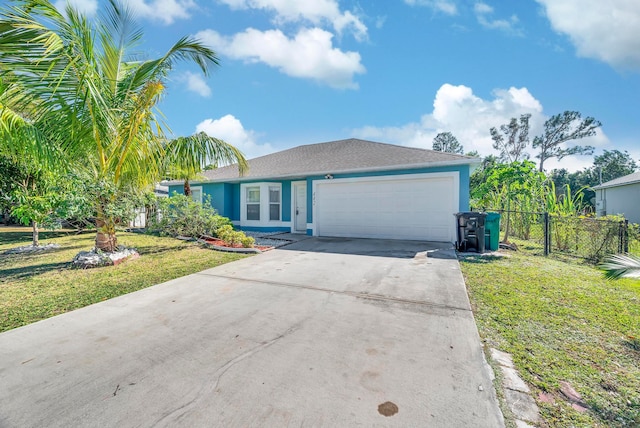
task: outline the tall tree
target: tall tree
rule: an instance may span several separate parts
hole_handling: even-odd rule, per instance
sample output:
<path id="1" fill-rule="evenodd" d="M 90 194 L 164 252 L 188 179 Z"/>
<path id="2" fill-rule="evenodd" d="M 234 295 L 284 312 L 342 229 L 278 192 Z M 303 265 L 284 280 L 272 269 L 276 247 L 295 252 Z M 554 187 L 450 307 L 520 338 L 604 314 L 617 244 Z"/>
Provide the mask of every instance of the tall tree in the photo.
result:
<path id="1" fill-rule="evenodd" d="M 508 124 L 504 124 L 500 126 L 500 131 L 493 126 L 490 130 L 491 136 L 493 140 L 493 147 L 500 152 L 499 158 L 503 162 L 510 163 L 528 159 L 529 155 L 524 151 L 529 143 L 529 120 L 532 114 L 522 114 L 519 119 L 512 118 Z"/>
<path id="2" fill-rule="evenodd" d="M 598 155 L 594 157 L 594 163 L 591 169 L 591 174 L 593 178 L 594 185 L 600 183 L 600 178 L 603 183 L 632 173 L 638 170 L 638 164 L 633 160 L 627 151 L 622 152 L 618 150 L 604 150 L 602 155 Z"/>
<path id="3" fill-rule="evenodd" d="M 56 142 L 64 152 L 67 160 L 81 160 L 84 167 L 92 175 L 97 228 L 96 248 L 110 252 L 117 250 L 116 228 L 119 212 L 112 207 L 131 193 L 139 192 L 159 179 L 164 165 L 164 146 L 166 126 L 161 120 L 157 105 L 165 91 L 169 72 L 181 61 L 195 63 L 205 75 L 218 63 L 216 53 L 192 37 L 182 37 L 161 57 L 142 60 L 135 50 L 143 35 L 130 9 L 114 0 L 110 0 L 100 12 L 97 19 L 92 21 L 69 5 L 62 15 L 48 0 L 14 0 L 13 5 L 0 10 L 0 70 L 22 89 L 22 100 L 15 105 L 18 111 L 28 105 L 37 105 L 27 124 L 37 128 L 38 147 L 45 147 Z"/>
<path id="4" fill-rule="evenodd" d="M 455 136 L 450 132 L 442 132 L 437 134 L 433 140 L 432 147 L 433 150 L 438 151 L 457 154 L 464 154 L 464 149 Z"/>
<path id="5" fill-rule="evenodd" d="M 555 157 L 559 160 L 567 156 L 579 154 L 582 155 L 592 155 L 595 147 L 589 146 L 582 146 L 576 145 L 565 149 L 561 145 L 570 141 L 576 140 L 595 135 L 598 128 L 601 127 L 601 123 L 592 117 L 582 118 L 580 113 L 576 111 L 565 111 L 564 113 L 555 115 L 548 119 L 544 124 L 544 133 L 540 136 L 536 136 L 533 141 L 532 146 L 535 149 L 539 149 L 539 153 L 535 156 L 540 159 L 539 167 L 539 171 L 544 171 L 544 161 Z"/>
<path id="6" fill-rule="evenodd" d="M 169 141 L 165 148 L 166 176 L 171 179 L 184 180 L 184 194 L 189 197 L 191 193 L 190 181 L 199 178 L 207 165 L 212 165 L 237 163 L 240 175 L 244 174 L 248 168 L 247 162 L 243 155 L 238 149 L 222 140 L 209 136 L 203 131 L 187 137 L 180 137 Z"/>

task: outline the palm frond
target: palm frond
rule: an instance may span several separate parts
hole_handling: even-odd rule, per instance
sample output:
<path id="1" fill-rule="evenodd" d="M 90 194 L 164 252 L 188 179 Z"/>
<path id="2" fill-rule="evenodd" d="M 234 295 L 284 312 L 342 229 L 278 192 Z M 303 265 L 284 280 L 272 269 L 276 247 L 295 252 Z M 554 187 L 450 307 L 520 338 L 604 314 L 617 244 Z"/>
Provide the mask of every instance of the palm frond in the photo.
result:
<path id="1" fill-rule="evenodd" d="M 604 274 L 607 279 L 632 278 L 640 278 L 640 258 L 632 255 L 627 254 L 625 255 L 619 254 L 609 256 L 604 262 L 599 265 L 599 268 L 603 270 Z"/>

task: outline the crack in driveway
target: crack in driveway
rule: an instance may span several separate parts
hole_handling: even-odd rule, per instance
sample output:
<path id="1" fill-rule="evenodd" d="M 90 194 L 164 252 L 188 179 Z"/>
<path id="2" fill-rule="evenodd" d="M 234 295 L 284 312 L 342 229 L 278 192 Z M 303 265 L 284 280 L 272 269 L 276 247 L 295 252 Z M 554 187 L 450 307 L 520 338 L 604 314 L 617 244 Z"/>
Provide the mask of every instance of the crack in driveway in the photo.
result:
<path id="1" fill-rule="evenodd" d="M 407 304 L 413 304 L 449 310 L 471 312 L 471 308 L 462 307 L 436 303 L 419 300 L 399 298 L 385 295 L 362 292 L 358 292 L 345 290 L 338 290 L 315 286 L 311 286 L 300 284 L 260 279 L 245 278 L 237 276 L 214 274 L 201 272 L 194 274 L 204 276 L 228 279 L 282 287 L 310 290 L 328 293 L 333 293 L 350 296 L 358 298 L 383 301 L 388 301 Z"/>
<path id="2" fill-rule="evenodd" d="M 227 362 L 213 373 L 214 382 L 205 388 L 202 388 L 193 399 L 166 413 L 159 418 L 152 426 L 156 426 L 161 424 L 173 426 L 186 415 L 203 400 L 207 398 L 216 391 L 222 377 L 234 366 L 240 362 L 268 348 L 282 339 L 296 332 L 309 320 L 315 316 L 326 306 L 331 297 L 329 294 L 322 304 L 312 313 L 308 316 L 300 320 L 291 326 L 285 331 L 276 337 L 250 349 Z"/>

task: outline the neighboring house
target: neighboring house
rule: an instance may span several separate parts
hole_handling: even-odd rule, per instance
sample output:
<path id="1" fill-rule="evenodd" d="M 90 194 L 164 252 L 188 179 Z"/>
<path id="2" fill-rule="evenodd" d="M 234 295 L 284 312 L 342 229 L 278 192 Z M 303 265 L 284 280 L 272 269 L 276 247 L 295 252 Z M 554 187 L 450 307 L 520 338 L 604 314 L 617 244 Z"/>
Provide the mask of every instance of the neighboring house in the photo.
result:
<path id="1" fill-rule="evenodd" d="M 248 174 L 239 177 L 237 166 L 233 165 L 203 172 L 207 180 L 191 183 L 192 190 L 205 197 L 209 195 L 213 206 L 222 215 L 230 218 L 236 226 L 243 230 L 264 231 L 282 231 L 319 236 L 354 237 L 444 241 L 455 242 L 456 234 L 454 213 L 469 210 L 469 180 L 471 169 L 480 160 L 460 155 L 353 139 L 301 146 L 250 160 Z M 169 193 L 183 193 L 183 183 L 179 181 L 169 182 Z"/>
<path id="2" fill-rule="evenodd" d="M 631 222 L 636 223 L 640 223 L 640 172 L 636 172 L 631 174 L 609 181 L 593 187 L 593 189 L 596 193 L 596 216 L 613 215 L 622 215 Z"/>

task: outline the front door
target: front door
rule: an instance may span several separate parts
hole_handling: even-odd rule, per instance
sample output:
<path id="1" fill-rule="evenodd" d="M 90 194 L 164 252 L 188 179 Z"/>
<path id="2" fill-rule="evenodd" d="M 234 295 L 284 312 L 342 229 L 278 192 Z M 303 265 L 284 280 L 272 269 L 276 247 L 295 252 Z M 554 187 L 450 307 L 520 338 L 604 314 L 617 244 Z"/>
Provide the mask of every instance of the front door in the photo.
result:
<path id="1" fill-rule="evenodd" d="M 295 232 L 302 233 L 306 233 L 307 225 L 307 186 L 306 182 L 293 183 L 294 195 L 294 228 Z"/>

